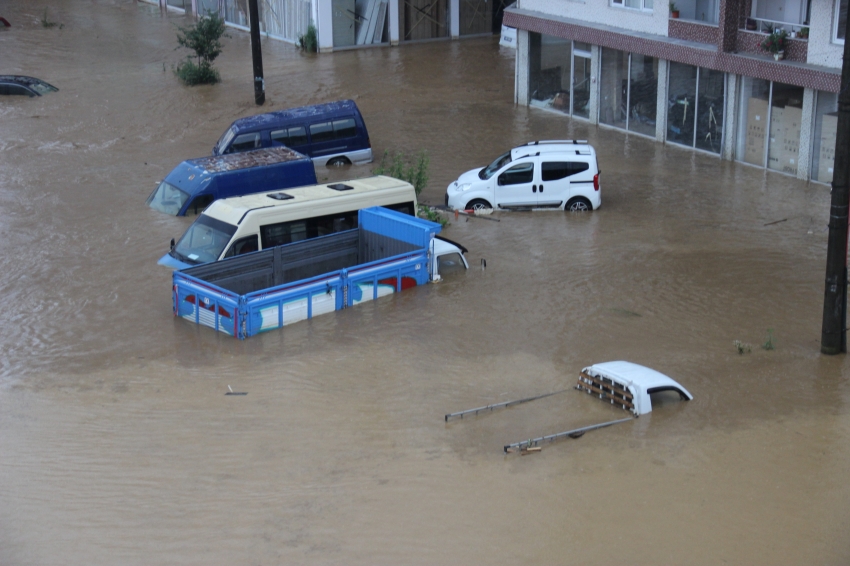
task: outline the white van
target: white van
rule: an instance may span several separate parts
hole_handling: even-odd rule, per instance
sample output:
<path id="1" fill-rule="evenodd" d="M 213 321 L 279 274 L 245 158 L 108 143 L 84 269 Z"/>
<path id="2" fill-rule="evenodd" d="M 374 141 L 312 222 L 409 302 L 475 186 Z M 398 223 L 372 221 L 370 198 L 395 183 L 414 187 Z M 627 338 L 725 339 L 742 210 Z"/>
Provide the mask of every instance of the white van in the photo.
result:
<path id="1" fill-rule="evenodd" d="M 170 251 L 159 260 L 158 264 L 176 269 L 180 269 L 289 243 L 356 228 L 359 209 L 381 206 L 410 215 L 416 216 L 417 200 L 414 188 L 410 183 L 387 176 L 374 176 L 366 178 L 326 184 L 305 186 L 270 192 L 216 200 L 202 213 L 175 245 L 173 239 Z"/>
<path id="2" fill-rule="evenodd" d="M 445 203 L 449 208 L 461 210 L 502 209 L 543 209 L 547 208 L 574 211 L 584 211 L 595 210 L 601 206 L 600 173 L 594 148 L 582 140 L 534 141 L 512 149 L 499 157 L 486 167 L 474 169 L 463 174 L 447 187 Z"/>

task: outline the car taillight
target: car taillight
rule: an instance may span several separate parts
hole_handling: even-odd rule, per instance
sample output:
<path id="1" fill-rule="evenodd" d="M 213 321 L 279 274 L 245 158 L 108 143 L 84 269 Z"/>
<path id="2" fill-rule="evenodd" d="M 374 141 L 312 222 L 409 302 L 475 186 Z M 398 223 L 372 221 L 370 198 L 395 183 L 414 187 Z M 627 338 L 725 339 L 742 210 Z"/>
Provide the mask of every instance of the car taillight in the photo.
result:
<path id="1" fill-rule="evenodd" d="M 599 191 L 599 174 L 595 174 L 593 178 L 593 183 L 594 189 L 595 191 Z"/>

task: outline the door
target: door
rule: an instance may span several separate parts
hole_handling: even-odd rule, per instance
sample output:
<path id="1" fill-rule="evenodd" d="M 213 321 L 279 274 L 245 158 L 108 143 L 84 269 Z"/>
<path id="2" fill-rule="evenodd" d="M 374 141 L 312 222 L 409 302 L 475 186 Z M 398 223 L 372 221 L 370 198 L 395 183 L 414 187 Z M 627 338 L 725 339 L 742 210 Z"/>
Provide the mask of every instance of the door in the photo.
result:
<path id="1" fill-rule="evenodd" d="M 541 165 L 541 180 L 538 186 L 538 206 L 555 207 L 562 206 L 570 196 L 570 175 L 574 173 L 573 164 L 569 162 L 561 160 L 554 160 L 543 159 Z"/>
<path id="2" fill-rule="evenodd" d="M 504 208 L 536 206 L 538 201 L 538 183 L 536 182 L 535 165 L 532 160 L 511 165 L 496 176 L 495 199 L 495 206 Z"/>

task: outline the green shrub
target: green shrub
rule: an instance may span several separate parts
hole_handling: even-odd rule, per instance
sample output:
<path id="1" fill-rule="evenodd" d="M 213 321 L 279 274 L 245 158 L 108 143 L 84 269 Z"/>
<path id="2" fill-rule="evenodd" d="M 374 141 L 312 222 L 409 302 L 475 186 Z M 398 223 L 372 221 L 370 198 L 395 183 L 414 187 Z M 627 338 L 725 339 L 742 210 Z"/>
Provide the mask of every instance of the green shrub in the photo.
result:
<path id="1" fill-rule="evenodd" d="M 175 73 L 186 85 L 207 84 L 213 84 L 220 81 L 219 73 L 212 66 L 213 61 L 222 53 L 221 37 L 229 37 L 225 32 L 225 23 L 223 18 L 216 13 L 208 11 L 206 16 L 199 19 L 194 25 L 179 27 L 177 37 L 179 47 L 183 47 L 194 51 L 197 58 L 197 63 L 191 60 L 191 56 L 187 56 L 186 60 L 178 64 Z"/>
<path id="2" fill-rule="evenodd" d="M 413 157 L 407 157 L 403 152 L 397 151 L 393 153 L 385 151 L 379 165 L 374 171 L 374 174 L 385 175 L 406 181 L 413 185 L 417 196 L 421 194 L 421 192 L 427 185 L 429 178 L 429 170 L 430 160 L 428 155 L 425 151 L 421 151 Z"/>
<path id="3" fill-rule="evenodd" d="M 317 29 L 312 23 L 308 25 L 306 33 L 298 37 L 298 44 L 301 49 L 308 52 L 318 52 Z"/>

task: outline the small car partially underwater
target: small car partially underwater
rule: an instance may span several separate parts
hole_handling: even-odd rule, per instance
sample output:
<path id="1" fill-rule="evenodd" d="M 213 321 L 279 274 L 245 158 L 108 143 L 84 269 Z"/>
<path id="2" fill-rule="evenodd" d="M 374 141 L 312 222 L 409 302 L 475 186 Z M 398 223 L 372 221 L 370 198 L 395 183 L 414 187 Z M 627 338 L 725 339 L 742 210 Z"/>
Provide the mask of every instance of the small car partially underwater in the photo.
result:
<path id="1" fill-rule="evenodd" d="M 55 92 L 60 89 L 40 79 L 28 76 L 14 75 L 0 75 L 0 95 L 22 95 L 32 97 L 41 96 L 50 92 Z"/>

